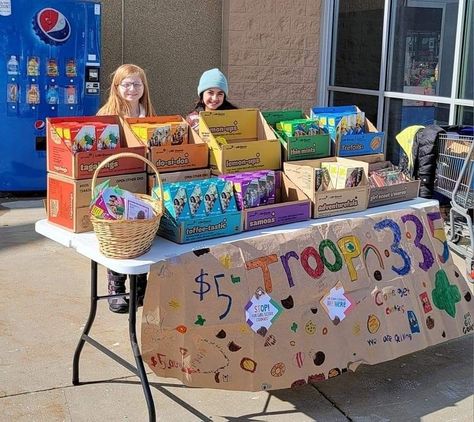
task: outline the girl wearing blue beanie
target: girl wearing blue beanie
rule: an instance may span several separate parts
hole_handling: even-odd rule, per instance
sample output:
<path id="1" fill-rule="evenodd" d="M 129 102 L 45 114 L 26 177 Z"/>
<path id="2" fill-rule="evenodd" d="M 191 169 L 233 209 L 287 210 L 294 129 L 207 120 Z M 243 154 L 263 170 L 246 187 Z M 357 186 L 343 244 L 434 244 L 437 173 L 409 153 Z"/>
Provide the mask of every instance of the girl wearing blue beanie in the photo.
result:
<path id="1" fill-rule="evenodd" d="M 219 69 L 215 68 L 206 71 L 202 74 L 198 85 L 197 92 L 199 97 L 196 102 L 194 109 L 186 118 L 187 121 L 194 130 L 198 131 L 199 119 L 199 112 L 204 111 L 226 110 L 238 108 L 227 101 L 228 89 L 228 83 L 224 74 Z"/>

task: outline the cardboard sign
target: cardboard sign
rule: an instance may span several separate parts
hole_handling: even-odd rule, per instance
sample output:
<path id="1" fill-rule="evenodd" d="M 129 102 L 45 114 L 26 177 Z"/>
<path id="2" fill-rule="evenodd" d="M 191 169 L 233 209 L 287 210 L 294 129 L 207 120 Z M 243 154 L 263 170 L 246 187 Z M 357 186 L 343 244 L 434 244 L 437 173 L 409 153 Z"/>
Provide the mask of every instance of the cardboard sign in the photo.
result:
<path id="1" fill-rule="evenodd" d="M 241 240 L 207 249 L 197 250 L 153 265 L 148 284 L 142 322 L 142 351 L 144 360 L 157 375 L 177 378 L 189 386 L 252 391 L 293 387 L 330 378 L 364 363 L 373 364 L 389 360 L 474 331 L 474 301 L 465 280 L 453 263 L 444 234 L 442 219 L 438 208 L 426 207 L 420 210 L 411 208 L 366 218 L 356 218 L 322 224 L 304 229 Z"/>

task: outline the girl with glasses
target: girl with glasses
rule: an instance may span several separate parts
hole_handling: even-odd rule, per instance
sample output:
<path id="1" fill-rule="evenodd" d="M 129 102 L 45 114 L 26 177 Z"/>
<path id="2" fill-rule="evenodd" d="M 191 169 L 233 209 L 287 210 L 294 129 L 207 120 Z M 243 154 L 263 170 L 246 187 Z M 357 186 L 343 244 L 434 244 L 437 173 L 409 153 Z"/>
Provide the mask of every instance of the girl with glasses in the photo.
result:
<path id="1" fill-rule="evenodd" d="M 109 97 L 104 105 L 97 113 L 97 115 L 118 115 L 122 117 L 147 117 L 156 115 L 155 111 L 151 102 L 150 97 L 147 79 L 143 69 L 133 64 L 125 64 L 118 67 L 112 75 L 112 80 Z M 126 289 L 125 284 L 127 276 L 107 269 L 108 287 L 108 295 L 126 294 Z M 109 308 L 112 312 L 119 313 L 124 313 L 128 312 L 129 308 L 128 300 L 123 296 L 108 297 Z M 147 281 L 147 273 L 137 275 L 137 302 L 140 307 L 143 303 Z"/>
<path id="2" fill-rule="evenodd" d="M 133 64 L 123 64 L 115 70 L 112 76 L 112 81 L 109 96 L 103 107 L 98 111 L 97 115 L 119 115 L 123 117 L 146 117 L 156 115 L 150 97 L 146 75 L 143 69 Z"/>

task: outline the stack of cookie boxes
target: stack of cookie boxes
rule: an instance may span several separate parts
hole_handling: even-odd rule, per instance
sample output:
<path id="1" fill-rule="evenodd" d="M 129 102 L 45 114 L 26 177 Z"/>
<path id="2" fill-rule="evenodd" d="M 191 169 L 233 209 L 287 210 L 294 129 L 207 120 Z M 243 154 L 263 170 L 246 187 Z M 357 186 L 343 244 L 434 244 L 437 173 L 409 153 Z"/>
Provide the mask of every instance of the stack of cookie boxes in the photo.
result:
<path id="1" fill-rule="evenodd" d="M 367 175 L 392 164 L 385 162 L 385 133 L 377 130 L 370 120 L 365 117 L 365 113 L 353 104 L 348 106 L 322 107 L 312 107 L 311 116 L 319 120 L 320 124 L 329 131 L 333 145 L 334 155 L 341 157 L 364 161 L 369 163 Z M 402 182 L 381 186 L 368 186 L 368 207 L 372 207 L 412 199 L 418 196 L 419 181 L 407 180 Z"/>
<path id="2" fill-rule="evenodd" d="M 200 113 L 199 133 L 204 141 L 209 145 L 211 172 L 226 181 L 234 184 L 238 210 L 242 211 L 243 230 L 252 230 L 301 221 L 311 218 L 311 207 L 310 202 L 303 192 L 281 172 L 281 146 L 279 140 L 258 109 L 241 109 Z"/>
<path id="3" fill-rule="evenodd" d="M 112 155 L 122 152 L 132 152 L 145 157 L 145 149 L 139 142 L 125 138 L 121 123 L 116 116 L 93 116 L 87 117 L 47 118 L 47 212 L 49 221 L 62 227 L 77 233 L 93 230 L 89 217 L 89 206 L 91 199 L 91 184 L 93 175 L 100 162 Z M 146 193 L 146 175 L 143 161 L 125 157 L 112 161 L 100 172 L 97 185 L 110 178 L 110 186 L 117 185 L 121 188 L 134 193 Z"/>
<path id="4" fill-rule="evenodd" d="M 209 162 L 209 150 L 207 145 L 195 131 L 191 129 L 183 117 L 178 115 L 143 117 L 122 119 L 125 136 L 138 142 L 146 147 L 148 159 L 153 162 L 159 171 L 164 190 L 166 210 L 161 220 L 159 234 L 179 243 L 191 242 L 207 238 L 232 234 L 241 231 L 240 213 L 235 213 L 230 206 L 225 213 L 217 212 L 220 208 L 216 202 L 214 207 L 204 209 L 204 202 L 195 203 L 191 210 L 189 200 L 202 197 L 197 194 L 198 190 L 204 194 L 210 187 L 203 182 L 210 177 Z M 151 194 L 155 185 L 155 174 L 148 168 L 148 190 Z"/>

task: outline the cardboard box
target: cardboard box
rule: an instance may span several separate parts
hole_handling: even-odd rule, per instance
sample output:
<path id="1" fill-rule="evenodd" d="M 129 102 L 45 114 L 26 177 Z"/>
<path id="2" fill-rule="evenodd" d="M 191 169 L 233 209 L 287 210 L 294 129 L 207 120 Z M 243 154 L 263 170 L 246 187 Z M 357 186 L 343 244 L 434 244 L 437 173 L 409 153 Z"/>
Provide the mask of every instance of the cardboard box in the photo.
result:
<path id="1" fill-rule="evenodd" d="M 307 196 L 286 176 L 280 172 L 281 179 L 279 184 L 280 189 L 276 196 L 277 203 L 242 210 L 243 216 L 243 220 L 244 230 L 247 231 L 286 224 L 294 223 L 300 221 L 304 221 L 311 218 L 311 202 Z"/>
<path id="2" fill-rule="evenodd" d="M 188 126 L 188 143 L 179 145 L 169 145 L 148 147 L 147 154 L 149 160 L 154 163 L 157 168 L 160 172 L 166 172 L 195 169 L 207 168 L 209 164 L 209 150 L 207 144 L 202 140 L 198 134 Z M 142 123 L 163 123 L 180 121 L 187 124 L 184 118 L 176 114 L 168 116 L 157 116 L 141 118 L 132 118 L 122 119 L 123 127 L 126 139 L 133 139 L 133 142 L 142 143 L 131 128 L 129 124 Z M 148 168 L 147 172 L 152 173 L 152 169 Z"/>
<path id="3" fill-rule="evenodd" d="M 146 148 L 141 145 L 137 139 L 127 138 L 124 136 L 124 132 L 117 116 L 87 116 L 85 117 L 66 117 L 46 118 L 47 158 L 47 168 L 48 172 L 54 173 L 74 179 L 88 179 L 92 178 L 95 171 L 99 164 L 108 157 L 121 152 L 131 152 L 145 157 Z M 66 143 L 55 129 L 55 124 L 65 123 L 66 122 L 77 122 L 81 123 L 94 122 L 101 122 L 105 123 L 118 124 L 120 129 L 120 148 L 116 149 L 106 149 L 81 152 L 73 154 L 71 146 Z M 145 167 L 144 163 L 140 160 L 126 157 L 115 160 L 110 163 L 100 171 L 100 177 L 121 174 L 139 173 L 144 171 Z"/>
<path id="4" fill-rule="evenodd" d="M 284 110 L 280 111 L 265 111 L 261 113 L 269 125 L 274 129 L 275 135 L 279 140 L 282 146 L 283 158 L 284 161 L 290 161 L 308 159 L 315 159 L 327 157 L 331 155 L 331 140 L 329 134 L 321 134 L 296 137 L 292 137 L 285 139 L 275 130 L 276 123 L 286 120 L 300 119 L 307 118 L 301 110 Z"/>
<path id="5" fill-rule="evenodd" d="M 211 175 L 210 169 L 198 169 L 196 170 L 188 170 L 184 171 L 170 172 L 160 173 L 160 178 L 163 183 L 171 183 L 181 181 L 187 181 L 196 179 L 200 179 L 209 178 Z M 156 175 L 154 174 L 148 174 L 148 191 L 150 194 L 152 188 L 155 184 Z"/>
<path id="6" fill-rule="evenodd" d="M 418 197 L 420 184 L 420 180 L 413 180 L 413 181 L 401 183 L 394 185 L 378 187 L 369 187 L 369 197 L 368 208 L 373 207 L 410 200 Z M 385 162 L 369 164 L 369 173 L 378 169 L 386 167 L 386 165 L 391 163 Z"/>
<path id="7" fill-rule="evenodd" d="M 248 171 L 263 170 L 279 170 L 281 165 L 281 146 L 273 131 L 257 108 L 221 111 L 205 112 L 200 112 L 199 132 L 203 140 L 208 144 L 210 151 L 210 166 L 213 174 L 224 174 Z M 223 136 L 227 143 L 223 145 L 216 140 L 215 136 Z"/>
<path id="8" fill-rule="evenodd" d="M 307 160 L 295 162 L 284 162 L 284 171 L 288 178 L 304 192 L 311 200 L 313 204 L 313 218 L 317 218 L 359 211 L 366 210 L 368 203 L 368 164 L 366 163 L 339 157 L 332 157 L 321 160 Z M 316 192 L 316 176 L 315 168 L 321 168 L 321 162 L 343 163 L 348 166 L 360 166 L 364 168 L 364 174 L 362 175 L 361 184 L 357 187 Z"/>
<path id="9" fill-rule="evenodd" d="M 229 212 L 219 215 L 211 215 L 207 217 L 199 218 L 192 218 L 180 221 L 176 221 L 167 211 L 161 219 L 158 234 L 177 243 L 186 243 L 236 234 L 242 232 L 242 215 L 239 210 L 238 212 Z"/>
<path id="10" fill-rule="evenodd" d="M 369 119 L 365 118 L 364 127 L 366 133 L 341 135 L 337 130 L 330 131 L 331 137 L 334 144 L 334 152 L 336 156 L 345 157 L 351 157 L 361 155 L 384 153 L 384 148 L 385 136 L 384 132 L 379 132 Z M 361 112 L 359 108 L 355 106 L 342 106 L 340 107 L 315 107 L 311 109 L 310 117 L 316 117 L 319 115 L 331 113 L 336 113 L 352 108 L 354 113 Z"/>
<path id="11" fill-rule="evenodd" d="M 91 189 L 92 179 L 87 179 L 75 180 L 62 176 L 53 173 L 49 173 L 47 179 L 47 203 L 48 221 L 76 233 L 84 232 L 93 230 L 89 215 L 89 206 L 91 199 Z M 111 186 L 117 185 L 120 187 L 133 193 L 146 193 L 146 172 L 139 173 L 98 178 L 96 184 L 97 185 L 106 180 L 110 180 Z"/>

